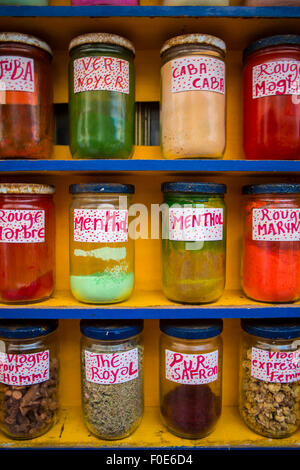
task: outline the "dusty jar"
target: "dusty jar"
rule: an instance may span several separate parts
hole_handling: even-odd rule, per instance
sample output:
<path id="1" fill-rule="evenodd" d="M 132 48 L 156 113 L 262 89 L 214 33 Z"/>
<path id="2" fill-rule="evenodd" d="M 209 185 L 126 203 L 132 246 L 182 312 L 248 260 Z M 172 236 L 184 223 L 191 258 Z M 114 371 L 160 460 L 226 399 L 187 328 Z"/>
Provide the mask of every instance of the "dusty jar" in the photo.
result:
<path id="1" fill-rule="evenodd" d="M 300 184 L 269 184 L 251 185 L 243 187 L 244 201 L 244 233 L 242 267 L 242 286 L 246 295 L 254 300 L 270 302 L 290 302 L 298 300 L 300 296 L 300 236 L 299 232 L 300 214 Z"/>
<path id="2" fill-rule="evenodd" d="M 125 38 L 112 34 L 99 33 L 80 36 L 70 42 L 69 89 L 70 137 L 70 147 L 73 158 L 115 158 L 122 159 L 131 158 L 133 151 L 135 128 L 135 90 L 134 61 L 135 49 L 132 43 Z"/>
<path id="3" fill-rule="evenodd" d="M 128 212 L 131 201 L 131 197 L 134 192 L 134 186 L 125 184 L 108 183 L 98 184 L 89 183 L 83 184 L 71 185 L 70 190 L 73 196 L 70 208 L 70 283 L 72 293 L 80 302 L 106 304 L 120 302 L 129 298 L 133 291 L 134 285 L 134 239 L 129 236 L 129 225 Z"/>
<path id="4" fill-rule="evenodd" d="M 190 158 L 222 158 L 225 150 L 226 134 L 226 98 L 225 75 L 225 64 L 224 60 L 226 51 L 225 43 L 220 39 L 213 36 L 201 34 L 191 34 L 172 38 L 165 43 L 161 50 L 162 65 L 161 70 L 161 143 L 162 155 L 167 159 Z"/>
<path id="5" fill-rule="evenodd" d="M 243 333 L 242 337 L 240 359 L 240 383 L 239 406 L 241 416 L 247 426 L 252 430 L 257 433 L 270 438 L 282 438 L 290 436 L 299 428 L 300 419 L 300 324 L 297 320 L 291 319 L 253 320 L 242 320 Z"/>
<path id="6" fill-rule="evenodd" d="M 53 145 L 53 89 L 51 72 L 52 52 L 48 44 L 35 37 L 19 33 L 0 33 L 0 120 L 1 124 L 0 131 L 0 158 L 17 158 L 42 159 L 51 157 Z"/>
<path id="7" fill-rule="evenodd" d="M 0 430 L 11 438 L 20 440 L 35 438 L 45 433 L 51 428 L 55 421 L 58 404 L 58 365 L 57 336 L 56 331 L 58 324 L 58 320 L 0 320 L 0 343 L 1 347 L 0 358 Z"/>
<path id="8" fill-rule="evenodd" d="M 161 415 L 164 423 L 171 432 L 183 438 L 194 439 L 205 437 L 213 431 L 221 414 L 222 404 L 222 341 L 221 334 L 223 326 L 222 320 L 160 320 L 161 333 L 160 342 L 160 403 Z"/>
<path id="9" fill-rule="evenodd" d="M 81 320 L 81 376 L 83 416 L 85 424 L 90 432 L 100 438 L 110 440 L 126 438 L 135 431 L 140 424 L 143 414 L 144 403 L 143 392 L 143 362 L 144 358 L 143 339 L 143 321 L 136 320 L 112 321 L 101 320 L 95 321 Z"/>
<path id="10" fill-rule="evenodd" d="M 49 298 L 54 291 L 55 279 L 55 209 L 53 198 L 55 190 L 54 186 L 39 184 L 1 183 L 0 189 L 0 301 L 7 303 L 27 303 L 39 301 Z"/>

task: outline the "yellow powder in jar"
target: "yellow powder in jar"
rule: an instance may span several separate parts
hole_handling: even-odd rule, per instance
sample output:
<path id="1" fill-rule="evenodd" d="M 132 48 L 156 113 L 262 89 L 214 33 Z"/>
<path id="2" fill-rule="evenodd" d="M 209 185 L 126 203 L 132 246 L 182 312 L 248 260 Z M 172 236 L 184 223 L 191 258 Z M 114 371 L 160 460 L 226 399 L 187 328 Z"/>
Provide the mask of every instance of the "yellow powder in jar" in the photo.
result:
<path id="1" fill-rule="evenodd" d="M 222 158 L 225 149 L 226 141 L 225 115 L 226 113 L 226 101 L 225 94 L 213 91 L 193 90 L 176 92 L 172 92 L 172 61 L 168 61 L 161 68 L 162 79 L 161 124 L 161 143 L 163 156 L 168 159 L 185 158 Z"/>

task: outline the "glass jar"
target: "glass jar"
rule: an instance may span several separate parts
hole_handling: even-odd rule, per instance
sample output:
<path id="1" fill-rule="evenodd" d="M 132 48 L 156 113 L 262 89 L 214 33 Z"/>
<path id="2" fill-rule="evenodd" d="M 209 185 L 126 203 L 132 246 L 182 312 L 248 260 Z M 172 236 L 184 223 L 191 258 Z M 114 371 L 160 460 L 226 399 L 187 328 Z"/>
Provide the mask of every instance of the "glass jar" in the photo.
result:
<path id="1" fill-rule="evenodd" d="M 0 428 L 2 432 L 11 438 L 20 440 L 35 438 L 45 433 L 51 428 L 55 421 L 58 404 L 58 351 L 56 330 L 58 325 L 58 320 L 0 320 Z"/>
<path id="2" fill-rule="evenodd" d="M 244 207 L 244 233 L 242 271 L 242 286 L 246 295 L 255 300 L 269 302 L 291 302 L 300 299 L 300 235 L 299 231 L 300 215 L 300 184 L 262 184 L 260 185 L 252 185 L 243 187 L 243 192 L 245 196 Z"/>
<path id="3" fill-rule="evenodd" d="M 222 320 L 160 320 L 161 333 L 160 342 L 160 406 L 162 419 L 169 431 L 183 438 L 198 439 L 206 436 L 213 431 L 221 414 L 222 404 L 222 340 L 220 335 L 223 327 Z"/>
<path id="4" fill-rule="evenodd" d="M 240 368 L 240 382 L 239 405 L 241 417 L 249 428 L 258 434 L 271 438 L 282 438 L 290 436 L 298 429 L 300 421 L 300 325 L 299 321 L 292 319 L 253 320 L 242 320 L 242 327 L 243 331 L 241 347 Z"/>
<path id="5" fill-rule="evenodd" d="M 225 88 L 225 66 L 224 59 L 226 51 L 225 43 L 220 39 L 208 35 L 198 34 L 192 34 L 175 37 L 166 42 L 161 50 L 162 65 L 161 72 L 161 145 L 163 157 L 168 159 L 189 158 L 221 158 L 225 150 L 226 133 L 225 128 L 226 107 Z"/>
<path id="6" fill-rule="evenodd" d="M 44 42 L 34 37 L 19 33 L 0 33 L 0 158 L 16 158 L 43 159 L 51 157 L 53 146 L 53 89 L 51 71 L 52 52 L 49 46 Z"/>
<path id="7" fill-rule="evenodd" d="M 300 160 L 300 102 L 299 98 L 300 90 L 300 35 L 282 35 L 269 37 L 256 41 L 244 51 L 244 70 L 243 74 L 244 92 L 243 107 L 244 113 L 243 142 L 245 157 L 251 160 Z"/>
<path id="8" fill-rule="evenodd" d="M 72 40 L 69 48 L 70 52 L 69 85 L 70 143 L 71 151 L 73 158 L 114 158 L 123 159 L 130 158 L 133 152 L 135 129 L 135 95 L 134 60 L 135 50 L 131 42 L 119 36 L 103 33 L 82 35 Z"/>
<path id="9" fill-rule="evenodd" d="M 55 209 L 53 199 L 54 187 L 41 184 L 0 183 L 0 301 L 6 303 L 29 303 L 44 300 L 51 296 L 54 290 L 55 276 Z"/>
<path id="10" fill-rule="evenodd" d="M 143 320 L 111 320 L 98 320 L 94 321 L 81 320 L 81 377 L 83 418 L 86 426 L 90 432 L 102 439 L 113 440 L 126 438 L 135 431 L 142 420 L 144 404 L 143 391 L 143 367 L 144 353 L 142 329 L 143 331 Z"/>
<path id="11" fill-rule="evenodd" d="M 77 6 L 98 5 L 105 5 L 124 6 L 135 6 L 139 4 L 139 0 L 72 0 L 72 6 Z"/>
<path id="12" fill-rule="evenodd" d="M 70 209 L 70 283 L 73 296 L 81 302 L 100 304 L 107 304 L 120 302 L 129 298 L 134 288 L 134 240 L 129 235 L 128 224 L 129 226 L 128 211 L 131 201 L 131 197 L 134 192 L 134 186 L 114 183 L 92 184 L 70 185 L 70 191 L 73 197 Z"/>
<path id="13" fill-rule="evenodd" d="M 164 206 L 162 224 L 162 281 L 164 294 L 172 301 L 187 303 L 206 303 L 215 301 L 222 295 L 225 285 L 226 249 L 226 208 L 224 200 L 224 195 L 227 186 L 221 184 L 207 183 L 174 182 L 172 183 L 163 183 L 162 188 L 164 195 Z"/>

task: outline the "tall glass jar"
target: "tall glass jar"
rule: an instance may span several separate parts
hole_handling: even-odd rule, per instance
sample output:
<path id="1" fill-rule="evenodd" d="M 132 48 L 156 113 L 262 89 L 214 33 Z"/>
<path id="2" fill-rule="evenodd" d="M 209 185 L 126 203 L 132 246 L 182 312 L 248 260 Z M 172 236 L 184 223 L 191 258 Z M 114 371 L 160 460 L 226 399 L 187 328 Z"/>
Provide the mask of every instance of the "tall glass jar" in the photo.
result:
<path id="1" fill-rule="evenodd" d="M 216 37 L 202 34 L 190 34 L 172 38 L 165 43 L 161 50 L 162 65 L 161 70 L 161 141 L 162 155 L 167 159 L 190 158 L 222 158 L 225 150 L 226 136 L 225 120 L 226 116 L 225 77 L 225 65 L 224 60 L 226 49 L 225 43 Z"/>
<path id="2" fill-rule="evenodd" d="M 244 151 L 246 159 L 257 160 L 300 160 L 300 102 L 299 98 L 300 92 L 300 35 L 281 35 L 264 38 L 255 42 L 244 51 L 244 71 L 243 75 L 244 91 L 244 101 L 243 108 L 244 112 L 243 141 Z"/>
<path id="3" fill-rule="evenodd" d="M 222 404 L 222 340 L 220 335 L 223 327 L 222 320 L 160 320 L 161 333 L 160 342 L 160 406 L 162 419 L 169 431 L 183 438 L 196 439 L 204 437 L 213 431 L 221 414 Z"/>
<path id="4" fill-rule="evenodd" d="M 270 438 L 281 438 L 288 437 L 299 429 L 300 419 L 300 322 L 293 319 L 253 320 L 242 320 L 242 327 L 243 331 L 241 347 L 240 368 L 240 383 L 239 406 L 241 416 L 247 426 L 252 430 L 257 433 Z"/>
<path id="5" fill-rule="evenodd" d="M 125 184 L 108 183 L 98 184 L 89 183 L 87 184 L 71 185 L 70 190 L 73 196 L 70 208 L 70 282 L 72 294 L 81 302 L 105 304 L 121 302 L 129 298 L 134 288 L 134 240 L 129 235 L 128 211 L 131 201 L 131 197 L 134 192 L 134 186 Z"/>
<path id="6" fill-rule="evenodd" d="M 123 159 L 130 158 L 133 153 L 135 126 L 135 92 L 134 61 L 135 49 L 131 42 L 122 37 L 111 34 L 101 33 L 81 35 L 70 42 L 69 93 L 70 137 L 70 147 L 73 158 L 114 158 Z"/>
<path id="7" fill-rule="evenodd" d="M 0 158 L 23 158 L 42 159 L 50 157 L 53 149 L 53 89 L 51 73 L 52 52 L 49 46 L 43 41 L 27 34 L 15 33 L 0 33 Z"/>
<path id="8" fill-rule="evenodd" d="M 58 324 L 57 320 L 0 320 L 0 427 L 1 431 L 11 438 L 20 440 L 35 438 L 47 432 L 55 422 L 58 403 L 58 371 L 59 367 L 57 337 L 56 331 Z"/>
<path id="9" fill-rule="evenodd" d="M 95 321 L 81 320 L 81 377 L 83 417 L 85 424 L 90 432 L 100 438 L 110 440 L 126 438 L 136 430 L 140 423 L 143 415 L 144 402 L 143 393 L 143 366 L 144 354 L 142 333 L 143 329 L 143 321 L 136 320 L 112 321 L 101 320 Z"/>
<path id="10" fill-rule="evenodd" d="M 164 206 L 162 224 L 162 281 L 164 294 L 173 301 L 187 303 L 206 303 L 215 301 L 222 295 L 225 285 L 226 249 L 226 208 L 224 200 L 226 185 L 211 183 L 179 182 L 163 183 L 162 188 L 164 195 Z"/>
<path id="11" fill-rule="evenodd" d="M 48 185 L 38 184 L 0 183 L 0 301 L 7 303 L 27 303 L 39 301 L 49 298 L 54 291 L 55 277 L 55 208 L 53 200 L 54 187 Z"/>
<path id="12" fill-rule="evenodd" d="M 291 302 L 300 299 L 300 236 L 299 232 L 300 214 L 300 184 L 262 184 L 243 187 L 244 201 L 244 233 L 242 271 L 242 284 L 245 294 L 254 300 L 270 302 Z"/>

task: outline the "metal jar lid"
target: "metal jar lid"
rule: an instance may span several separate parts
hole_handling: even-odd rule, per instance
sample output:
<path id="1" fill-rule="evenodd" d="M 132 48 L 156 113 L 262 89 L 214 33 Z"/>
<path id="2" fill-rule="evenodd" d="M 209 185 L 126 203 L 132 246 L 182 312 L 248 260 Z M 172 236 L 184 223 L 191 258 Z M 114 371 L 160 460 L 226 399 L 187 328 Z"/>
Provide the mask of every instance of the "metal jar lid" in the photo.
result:
<path id="1" fill-rule="evenodd" d="M 292 34 L 287 34 L 285 35 L 278 35 L 266 37 L 255 41 L 251 44 L 244 50 L 243 57 L 244 61 L 250 54 L 262 50 L 266 48 L 280 46 L 296 46 L 300 47 L 300 35 Z"/>
<path id="2" fill-rule="evenodd" d="M 70 185 L 69 190 L 70 194 L 75 194 L 94 193 L 101 194 L 109 193 L 116 194 L 134 194 L 135 188 L 132 184 L 110 183 L 84 183 L 82 184 L 74 184 Z"/>
<path id="3" fill-rule="evenodd" d="M 161 185 L 161 189 L 163 193 L 183 193 L 206 194 L 225 194 L 227 189 L 226 185 L 217 183 L 211 183 L 189 182 L 165 182 Z"/>
<path id="4" fill-rule="evenodd" d="M 39 48 L 47 52 L 48 52 L 52 57 L 53 53 L 49 45 L 44 41 L 40 39 L 30 35 L 24 33 L 10 32 L 4 32 L 0 33 L 0 42 L 3 43 L 10 42 L 29 45 L 32 46 Z"/>
<path id="5" fill-rule="evenodd" d="M 220 319 L 196 320 L 169 320 L 165 319 L 160 321 L 160 330 L 169 336 L 189 340 L 203 340 L 214 337 L 218 336 L 222 333 L 223 327 L 223 321 Z"/>
<path id="6" fill-rule="evenodd" d="M 80 329 L 82 334 L 90 338 L 98 340 L 111 341 L 116 341 L 130 338 L 140 334 L 143 330 L 144 325 L 143 320 L 81 320 L 80 325 Z"/>
<path id="7" fill-rule="evenodd" d="M 242 194 L 263 194 L 261 195 L 268 194 L 300 194 L 300 184 L 294 183 L 272 183 L 268 184 L 264 184 L 250 185 L 243 186 L 242 190 Z"/>
<path id="8" fill-rule="evenodd" d="M 120 46 L 129 50 L 135 54 L 135 48 L 133 44 L 127 39 L 117 35 L 108 33 L 89 33 L 87 34 L 81 35 L 74 38 L 70 43 L 69 47 L 69 51 L 76 47 L 87 44 L 108 44 Z"/>
<path id="9" fill-rule="evenodd" d="M 252 335 L 263 338 L 276 340 L 285 339 L 289 340 L 290 339 L 300 338 L 300 323 L 299 319 L 294 319 L 289 319 L 241 319 L 241 326 L 243 330 Z"/>
<path id="10" fill-rule="evenodd" d="M 22 320 L 0 320 L 0 338 L 11 339 L 25 339 L 34 338 L 47 335 L 55 331 L 58 327 L 58 320 Z"/>
<path id="11" fill-rule="evenodd" d="M 211 35 L 205 34 L 188 34 L 184 35 L 176 36 L 166 41 L 161 49 L 160 54 L 164 54 L 168 50 L 176 46 L 187 45 L 201 45 L 212 46 L 220 50 L 222 53 L 226 54 L 226 46 L 225 42 L 221 39 L 217 37 Z"/>
<path id="12" fill-rule="evenodd" d="M 54 186 L 42 184 L 22 183 L 0 183 L 0 194 L 18 194 L 47 195 L 55 194 L 55 190 Z"/>

